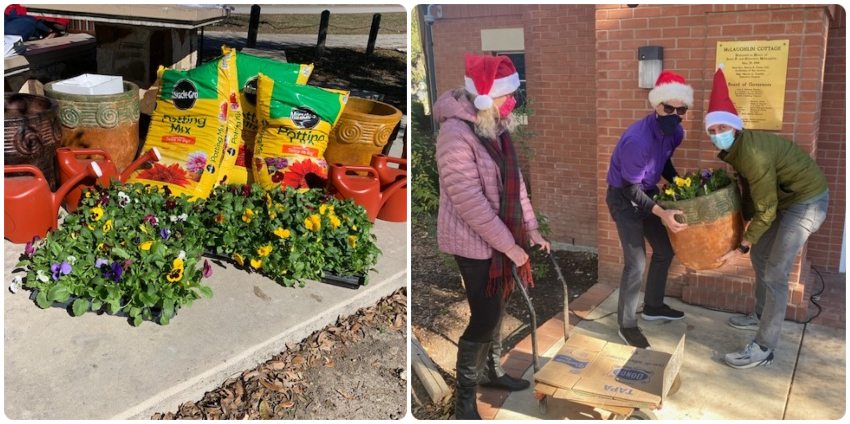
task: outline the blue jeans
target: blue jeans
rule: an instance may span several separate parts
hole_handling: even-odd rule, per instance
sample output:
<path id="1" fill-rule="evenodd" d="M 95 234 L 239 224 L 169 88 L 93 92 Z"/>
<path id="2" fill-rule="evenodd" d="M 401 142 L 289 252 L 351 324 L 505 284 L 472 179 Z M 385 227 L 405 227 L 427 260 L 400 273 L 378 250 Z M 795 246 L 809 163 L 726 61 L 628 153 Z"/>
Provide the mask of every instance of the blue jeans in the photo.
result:
<path id="1" fill-rule="evenodd" d="M 785 210 L 778 210 L 775 221 L 750 251 L 751 260 L 756 276 L 756 311 L 760 316 L 759 328 L 755 340 L 759 345 L 776 350 L 781 334 L 781 325 L 785 318 L 787 304 L 790 270 L 797 255 L 811 234 L 817 231 L 825 220 L 829 199 L 828 190 L 805 203 L 795 204 Z"/>

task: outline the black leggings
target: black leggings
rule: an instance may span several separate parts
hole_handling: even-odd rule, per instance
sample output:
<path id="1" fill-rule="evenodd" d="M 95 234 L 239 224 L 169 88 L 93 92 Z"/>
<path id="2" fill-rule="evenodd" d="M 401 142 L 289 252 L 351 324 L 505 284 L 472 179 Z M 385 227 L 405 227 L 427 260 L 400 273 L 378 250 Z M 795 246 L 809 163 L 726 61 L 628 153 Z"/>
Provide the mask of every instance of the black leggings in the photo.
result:
<path id="1" fill-rule="evenodd" d="M 470 321 L 461 338 L 468 341 L 486 343 L 491 341 L 504 312 L 505 304 L 500 288 L 496 293 L 489 297 L 485 295 L 485 290 L 489 277 L 490 259 L 480 260 L 454 256 L 460 270 L 464 283 L 471 314 Z"/>

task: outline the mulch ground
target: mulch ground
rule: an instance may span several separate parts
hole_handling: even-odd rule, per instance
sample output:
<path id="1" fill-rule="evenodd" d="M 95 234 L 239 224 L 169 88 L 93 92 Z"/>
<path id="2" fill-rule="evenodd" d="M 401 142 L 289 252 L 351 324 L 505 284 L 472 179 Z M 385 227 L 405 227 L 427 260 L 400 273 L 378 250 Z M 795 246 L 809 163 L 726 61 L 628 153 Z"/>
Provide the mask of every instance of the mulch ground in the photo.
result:
<path id="1" fill-rule="evenodd" d="M 454 358 L 457 340 L 468 322 L 469 313 L 459 276 L 453 258 L 439 252 L 437 247 L 433 220 L 419 219 L 412 224 L 411 245 L 411 290 L 412 332 L 432 358 L 450 388 L 454 385 Z M 549 259 L 542 254 L 534 252 L 532 256 L 535 285 L 529 292 L 539 325 L 563 311 L 563 288 Z M 596 254 L 587 252 L 552 251 L 567 283 L 571 300 L 578 297 L 597 282 L 597 263 Z M 515 293 L 509 300 L 503 325 L 504 351 L 508 351 L 531 332 L 530 319 L 525 302 L 519 293 Z M 453 414 L 453 400 L 441 405 L 433 405 L 415 375 L 412 381 L 413 388 L 411 405 L 414 416 L 419 419 L 447 419 Z"/>
<path id="2" fill-rule="evenodd" d="M 406 412 L 407 360 L 407 333 L 406 328 L 407 302 L 406 289 L 400 289 L 373 306 L 360 310 L 355 314 L 317 332 L 254 368 L 228 379 L 219 387 L 206 393 L 200 401 L 183 403 L 176 411 L 153 414 L 152 419 L 395 419 L 403 417 Z"/>

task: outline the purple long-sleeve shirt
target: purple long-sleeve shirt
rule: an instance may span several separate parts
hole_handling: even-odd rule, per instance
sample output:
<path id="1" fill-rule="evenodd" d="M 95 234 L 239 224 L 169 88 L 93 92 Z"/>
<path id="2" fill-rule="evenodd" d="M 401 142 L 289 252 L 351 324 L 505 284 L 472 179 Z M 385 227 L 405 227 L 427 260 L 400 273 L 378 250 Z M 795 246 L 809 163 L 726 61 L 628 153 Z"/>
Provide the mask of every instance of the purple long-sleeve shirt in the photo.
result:
<path id="1" fill-rule="evenodd" d="M 618 188 L 625 188 L 630 185 L 639 184 L 644 192 L 650 192 L 655 190 L 661 178 L 664 167 L 684 138 L 684 130 L 681 125 L 677 126 L 675 133 L 671 136 L 664 136 L 656 119 L 656 113 L 652 112 L 644 118 L 634 123 L 626 129 L 618 142 L 612 155 L 607 176 L 608 185 Z"/>

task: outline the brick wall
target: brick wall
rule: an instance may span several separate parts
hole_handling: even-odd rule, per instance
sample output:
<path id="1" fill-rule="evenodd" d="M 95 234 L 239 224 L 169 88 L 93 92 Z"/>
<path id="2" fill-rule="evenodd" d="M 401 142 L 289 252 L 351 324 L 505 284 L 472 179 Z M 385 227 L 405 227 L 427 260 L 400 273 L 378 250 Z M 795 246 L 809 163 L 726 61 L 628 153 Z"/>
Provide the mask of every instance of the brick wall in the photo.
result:
<path id="1" fill-rule="evenodd" d="M 642 5 L 634 9 L 618 5 L 597 6 L 596 15 L 599 135 L 598 139 L 598 180 L 604 179 L 611 153 L 623 128 L 649 111 L 646 101 L 648 91 L 637 88 L 636 77 L 637 68 L 636 51 L 641 45 L 659 45 L 664 47 L 664 67 L 682 74 L 695 90 L 695 103 L 685 120 L 686 139 L 674 156 L 674 162 L 679 170 L 725 166 L 716 157 L 716 151 L 704 133 L 703 120 L 711 87 L 717 42 L 768 39 L 789 39 L 789 56 L 782 135 L 795 141 L 806 151 L 814 153 L 819 127 L 823 65 L 826 55 L 826 43 L 829 26 L 829 15 L 826 7 L 750 5 L 704 5 L 660 6 Z M 749 259 L 745 258 L 714 272 L 690 272 L 676 261 L 671 269 L 667 294 L 682 297 L 683 301 L 739 311 L 749 310 L 753 304 L 753 274 Z M 617 285 L 622 268 L 621 250 L 614 225 L 607 213 L 604 199 L 606 187 L 600 186 L 597 191 L 599 270 L 600 280 Z M 792 319 L 805 319 L 807 302 L 803 302 L 804 285 L 809 275 L 805 249 L 792 268 L 788 315 Z"/>
<path id="2" fill-rule="evenodd" d="M 533 153 L 533 160 L 522 162 L 524 175 L 531 188 L 531 196 L 536 211 L 549 217 L 552 240 L 559 243 L 593 247 L 596 243 L 595 106 L 594 5 L 531 6 L 491 5 L 484 6 L 462 5 L 443 5 L 443 17 L 432 24 L 438 94 L 462 84 L 464 72 L 463 52 L 481 52 L 481 29 L 524 27 L 527 91 L 533 113 L 529 120 L 529 126 L 534 136 L 527 142 Z"/>
<path id="3" fill-rule="evenodd" d="M 846 87 L 846 13 L 843 8 L 837 6 L 835 17 L 830 24 L 824 79 L 819 134 L 817 145 L 817 161 L 827 178 L 830 191 L 830 202 L 827 218 L 820 230 L 811 237 L 808 246 L 808 259 L 820 269 L 834 271 L 838 269 L 840 261 L 841 245 L 844 235 L 844 225 L 846 210 Z"/>
<path id="4" fill-rule="evenodd" d="M 724 166 L 702 128 L 711 86 L 717 41 L 788 39 L 790 43 L 782 130 L 778 132 L 815 156 L 829 178 L 831 196 L 829 218 L 795 262 L 791 277 L 788 318 L 805 319 L 808 303 L 803 301 L 805 285 L 810 279 L 809 262 L 834 272 L 838 268 L 845 213 L 845 19 L 842 7 L 797 5 L 641 5 L 634 9 L 621 5 L 543 5 L 521 6 L 485 5 L 443 5 L 444 17 L 433 24 L 438 93 L 462 84 L 464 51 L 480 52 L 480 29 L 524 27 L 528 94 L 535 114 L 528 120 L 534 136 L 529 143 L 536 153 L 534 161 L 524 167 L 536 209 L 550 216 L 553 242 L 595 247 L 598 253 L 599 281 L 617 286 L 622 268 L 622 250 L 604 200 L 606 187 L 604 183 L 611 154 L 624 128 L 650 112 L 646 90 L 637 87 L 637 48 L 646 45 L 664 46 L 664 67 L 682 74 L 695 89 L 695 104 L 683 122 L 687 136 L 673 159 L 680 171 Z M 744 312 L 753 308 L 753 273 L 748 257 L 716 271 L 694 273 L 674 261 L 667 292 L 688 302 Z"/>
<path id="5" fill-rule="evenodd" d="M 443 17 L 435 21 L 432 26 L 437 92 L 438 96 L 447 90 L 463 86 L 464 78 L 464 52 L 481 53 L 481 29 L 509 28 L 522 27 L 524 24 L 522 18 L 522 7 L 511 5 L 489 5 L 485 6 L 465 5 L 442 5 Z"/>
<path id="6" fill-rule="evenodd" d="M 526 17 L 526 50 L 527 88 L 534 113 L 529 119 L 529 127 L 534 134 L 531 144 L 536 154 L 528 172 L 532 187 L 532 197 L 536 210 L 547 215 L 552 232 L 550 238 L 556 242 L 581 246 L 596 246 L 596 238 L 596 139 L 595 30 L 594 5 L 571 5 L 549 6 L 538 5 L 528 7 Z"/>

